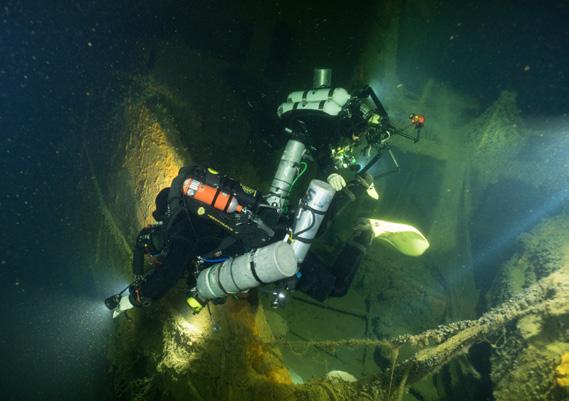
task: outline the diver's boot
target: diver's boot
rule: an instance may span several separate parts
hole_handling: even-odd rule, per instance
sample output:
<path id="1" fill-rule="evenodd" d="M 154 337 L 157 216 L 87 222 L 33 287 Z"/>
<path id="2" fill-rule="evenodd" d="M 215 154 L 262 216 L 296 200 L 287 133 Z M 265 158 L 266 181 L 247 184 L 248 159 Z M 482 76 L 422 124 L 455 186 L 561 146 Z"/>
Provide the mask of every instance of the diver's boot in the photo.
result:
<path id="1" fill-rule="evenodd" d="M 113 311 L 113 319 L 117 317 L 125 311 L 133 308 L 134 306 L 131 302 L 129 298 L 129 296 L 122 296 L 118 305 Z"/>

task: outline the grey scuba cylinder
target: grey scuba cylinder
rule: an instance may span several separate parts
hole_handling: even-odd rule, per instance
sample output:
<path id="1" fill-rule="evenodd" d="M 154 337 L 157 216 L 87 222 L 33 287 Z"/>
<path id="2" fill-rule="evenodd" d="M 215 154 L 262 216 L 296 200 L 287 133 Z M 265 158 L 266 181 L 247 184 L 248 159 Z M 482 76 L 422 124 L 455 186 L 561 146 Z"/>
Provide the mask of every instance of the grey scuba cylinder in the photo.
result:
<path id="1" fill-rule="evenodd" d="M 291 244 L 297 259 L 298 263 L 302 263 L 307 254 L 313 240 L 316 235 L 336 192 L 331 185 L 326 182 L 319 180 L 312 180 L 304 196 L 301 200 L 295 218 L 293 227 Z"/>
<path id="2" fill-rule="evenodd" d="M 315 68 L 313 74 L 313 88 L 328 88 L 331 86 L 332 74 L 332 69 L 326 68 Z"/>
<path id="3" fill-rule="evenodd" d="M 229 294 L 241 293 L 258 286 L 275 282 L 292 276 L 298 272 L 298 264 L 293 250 L 290 244 L 279 241 L 234 258 L 232 258 L 203 270 L 197 278 L 196 290 L 199 297 L 204 300 L 222 298 Z"/>
<path id="4" fill-rule="evenodd" d="M 290 191 L 292 183 L 299 171 L 298 168 L 300 162 L 305 152 L 305 145 L 299 141 L 293 140 L 289 140 L 281 157 L 277 171 L 271 184 L 269 194 L 266 199 L 269 205 L 276 208 L 279 215 L 287 205 Z"/>

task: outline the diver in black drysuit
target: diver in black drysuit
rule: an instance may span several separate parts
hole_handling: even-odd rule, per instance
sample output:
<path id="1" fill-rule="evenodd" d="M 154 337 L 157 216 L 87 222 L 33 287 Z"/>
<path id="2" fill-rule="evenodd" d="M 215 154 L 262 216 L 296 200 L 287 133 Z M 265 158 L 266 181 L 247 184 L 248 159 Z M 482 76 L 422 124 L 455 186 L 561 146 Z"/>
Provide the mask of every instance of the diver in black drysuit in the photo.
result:
<path id="1" fill-rule="evenodd" d="M 231 236 L 226 230 L 189 212 L 184 202 L 191 202 L 182 196 L 181 190 L 184 180 L 193 174 L 194 166 L 182 168 L 178 176 L 173 180 L 171 188 L 162 190 L 156 198 L 156 210 L 153 214 L 155 220 L 162 223 L 161 227 L 144 228 L 138 235 L 133 258 L 133 272 L 136 279 L 130 290 L 130 303 L 135 306 L 146 306 L 153 300 L 161 298 L 184 274 L 193 260 L 198 256 L 205 255 L 216 249 L 223 239 Z M 363 223 L 354 232 L 351 238 L 344 246 L 333 264 L 327 263 L 314 252 L 310 251 L 300 267 L 301 274 L 293 287 L 321 302 L 329 297 L 341 297 L 346 294 L 373 238 L 373 231 Z M 310 147 L 321 176 L 327 177 L 338 171 L 330 156 L 331 146 L 357 141 L 367 128 L 366 121 L 357 108 L 351 111 L 349 119 L 344 119 L 304 113 L 290 114 L 282 120 L 283 129 L 286 133 Z M 324 221 L 322 229 L 329 229 L 333 220 L 352 202 L 363 194 L 370 185 L 370 176 L 359 176 L 337 193 Z M 224 250 L 228 256 L 243 253 L 254 247 L 255 239 L 250 237 L 247 246 L 236 237 L 230 251 Z M 142 278 L 145 252 L 152 256 L 155 267 L 149 274 Z M 190 274 L 188 283 L 192 288 L 195 284 L 195 276 Z M 270 218 L 274 226 L 277 220 Z"/>
<path id="2" fill-rule="evenodd" d="M 245 244 L 237 239 L 228 240 L 228 232 L 216 224 L 204 219 L 189 211 L 185 202 L 193 202 L 184 198 L 181 191 L 184 180 L 193 175 L 196 166 L 182 168 L 170 187 L 162 190 L 156 198 L 156 209 L 153 213 L 154 218 L 161 226 L 143 228 L 137 237 L 133 260 L 133 272 L 135 276 L 135 282 L 131 285 L 129 299 L 134 307 L 146 306 L 165 295 L 188 270 L 193 260 L 198 256 L 207 255 L 218 249 L 222 244 L 224 254 L 233 254 L 245 252 Z M 143 278 L 144 261 L 144 254 L 148 254 L 153 258 L 154 268 Z M 188 283 L 191 289 L 195 284 L 195 278 L 194 274 L 188 274 Z"/>

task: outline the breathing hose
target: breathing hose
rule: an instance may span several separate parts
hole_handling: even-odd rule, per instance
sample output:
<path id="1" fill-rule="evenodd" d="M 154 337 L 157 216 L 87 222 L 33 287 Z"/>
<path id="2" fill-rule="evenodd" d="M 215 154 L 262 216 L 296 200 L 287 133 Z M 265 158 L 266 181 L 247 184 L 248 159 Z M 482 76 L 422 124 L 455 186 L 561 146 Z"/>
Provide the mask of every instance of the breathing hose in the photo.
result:
<path id="1" fill-rule="evenodd" d="M 308 167 L 306 162 L 301 162 L 300 164 L 304 167 L 302 169 L 300 172 L 295 178 L 291 184 L 291 186 L 289 192 L 290 193 L 294 187 L 299 178 L 306 172 L 307 168 Z"/>
<path id="2" fill-rule="evenodd" d="M 304 174 L 307 170 L 308 166 L 306 162 L 300 162 L 300 163 L 303 167 L 299 173 L 294 179 L 292 182 L 288 192 L 291 193 L 294 187 L 297 182 Z M 287 206 L 284 210 L 285 214 L 288 213 L 288 208 Z"/>

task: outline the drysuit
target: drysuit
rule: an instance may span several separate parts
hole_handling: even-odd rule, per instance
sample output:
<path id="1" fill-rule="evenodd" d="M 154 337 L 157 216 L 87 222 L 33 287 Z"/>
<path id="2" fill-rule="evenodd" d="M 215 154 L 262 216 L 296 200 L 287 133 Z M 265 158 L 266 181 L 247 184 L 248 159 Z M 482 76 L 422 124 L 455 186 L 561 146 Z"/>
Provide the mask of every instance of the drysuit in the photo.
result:
<path id="1" fill-rule="evenodd" d="M 152 216 L 161 224 L 142 229 L 137 237 L 133 259 L 133 273 L 137 279 L 130 288 L 129 301 L 135 306 L 146 306 L 153 300 L 159 299 L 182 278 L 196 257 L 201 256 L 215 258 L 231 256 L 243 253 L 262 244 L 267 234 L 249 222 L 240 224 L 238 231 L 231 226 L 232 220 L 227 213 L 215 211 L 215 209 L 183 195 L 182 190 L 185 181 L 190 177 L 203 177 L 205 170 L 198 166 L 190 166 L 181 168 L 178 176 L 173 180 L 170 188 L 163 189 L 156 198 L 156 209 Z M 154 269 L 143 278 L 144 254 L 149 254 L 153 261 Z M 187 282 L 191 289 L 195 284 L 195 276 L 189 273 Z M 264 213 L 265 220 L 272 223 L 276 222 L 275 218 Z"/>
<path id="2" fill-rule="evenodd" d="M 221 243 L 223 239 L 227 237 L 225 230 L 190 213 L 181 212 L 173 222 L 167 222 L 165 227 L 145 228 L 138 234 L 133 260 L 133 272 L 137 279 L 130 289 L 130 302 L 135 306 L 147 306 L 152 300 L 156 300 L 165 295 L 188 270 L 193 260 L 200 255 L 205 255 Z M 154 265 L 152 271 L 143 278 L 144 258 L 145 253 L 150 254 Z M 192 274 L 188 274 L 188 284 L 191 286 L 195 285 L 195 278 Z M 175 189 L 166 188 L 167 193 Z"/>

